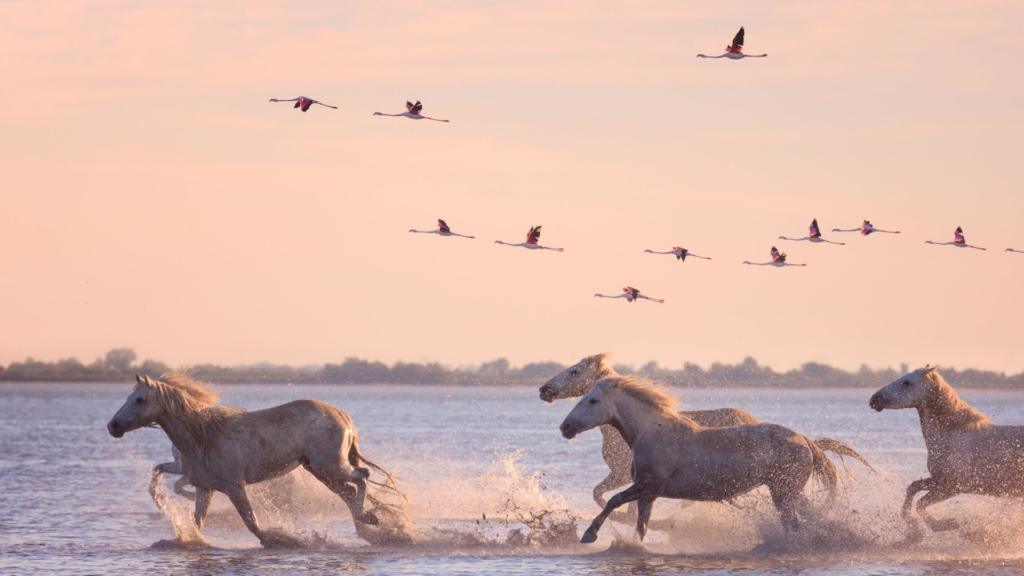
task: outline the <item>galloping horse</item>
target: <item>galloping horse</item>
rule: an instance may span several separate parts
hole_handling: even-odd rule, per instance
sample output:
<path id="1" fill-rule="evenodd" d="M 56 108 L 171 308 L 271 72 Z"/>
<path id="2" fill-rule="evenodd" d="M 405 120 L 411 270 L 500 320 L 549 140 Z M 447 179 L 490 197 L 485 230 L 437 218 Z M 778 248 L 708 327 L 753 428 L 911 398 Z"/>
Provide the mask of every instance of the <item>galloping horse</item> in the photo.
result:
<path id="1" fill-rule="evenodd" d="M 638 501 L 637 535 L 643 540 L 655 499 L 661 497 L 705 501 L 724 501 L 744 494 L 760 486 L 767 486 L 785 527 L 794 530 L 799 528 L 799 514 L 806 506 L 804 486 L 812 476 L 820 481 L 834 499 L 838 483 L 838 470 L 820 448 L 809 438 L 778 425 L 764 423 L 724 428 L 705 428 L 674 410 L 675 399 L 658 386 L 636 376 L 603 378 L 582 398 L 559 427 L 564 437 L 570 439 L 582 432 L 603 425 L 612 425 L 622 436 L 631 449 L 633 485 L 612 497 L 582 537 L 581 543 L 594 543 L 601 525 L 616 508 L 631 501 Z"/>
<path id="2" fill-rule="evenodd" d="M 911 509 L 917 492 L 928 491 L 917 503 L 917 513 L 933 531 L 955 530 L 958 525 L 954 519 L 936 520 L 926 512 L 928 507 L 960 494 L 1017 497 L 1024 496 L 1024 426 L 993 425 L 989 418 L 964 402 L 933 367 L 926 366 L 901 377 L 877 392 L 870 398 L 869 405 L 873 410 L 916 408 L 919 414 L 922 432 L 927 450 L 927 467 L 931 477 L 915 480 L 908 486 L 902 509 L 903 517 L 912 523 Z"/>
<path id="3" fill-rule="evenodd" d="M 552 378 L 539 389 L 540 399 L 551 404 L 554 400 L 580 397 L 588 393 L 600 379 L 620 376 L 608 363 L 609 353 L 602 353 L 586 357 Z M 593 499 L 603 509 L 606 504 L 603 494 L 632 482 L 630 471 L 630 449 L 620 433 L 612 425 L 602 425 L 602 456 L 610 470 L 610 474 L 593 489 Z M 679 411 L 679 415 L 689 418 L 702 427 L 717 428 L 761 423 L 759 419 L 744 411 L 734 408 L 721 408 L 709 410 Z M 828 438 L 820 438 L 813 441 L 820 449 L 840 455 L 852 457 L 874 471 L 866 460 L 845 443 Z"/>
<path id="4" fill-rule="evenodd" d="M 261 530 L 247 496 L 245 486 L 287 474 L 300 465 L 339 496 L 349 508 L 355 521 L 375 525 L 379 520 L 371 513 L 363 510 L 367 479 L 371 473 L 361 463 L 391 479 L 387 472 L 361 455 L 358 448 L 358 434 L 349 416 L 337 408 L 312 400 L 300 400 L 267 409 L 249 412 L 217 406 L 218 395 L 181 373 L 170 373 L 157 382 L 136 374 L 137 385 L 106 427 L 113 437 L 120 438 L 127 432 L 156 424 L 163 429 L 182 456 L 182 473 L 196 489 L 194 518 L 198 531 L 202 528 L 214 491 L 223 492 L 236 508 L 248 529 L 265 545 L 273 545 L 277 537 L 271 532 Z"/>

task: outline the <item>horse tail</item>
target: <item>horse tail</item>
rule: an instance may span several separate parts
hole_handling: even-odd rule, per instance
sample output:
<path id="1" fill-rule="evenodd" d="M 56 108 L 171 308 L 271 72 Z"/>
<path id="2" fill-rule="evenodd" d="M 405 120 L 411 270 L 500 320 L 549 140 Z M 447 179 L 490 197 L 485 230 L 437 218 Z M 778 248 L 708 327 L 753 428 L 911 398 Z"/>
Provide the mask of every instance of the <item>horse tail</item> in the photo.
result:
<path id="1" fill-rule="evenodd" d="M 815 442 L 808 438 L 804 437 L 807 445 L 812 454 L 812 476 L 828 490 L 830 498 L 834 499 L 837 494 L 837 490 L 839 482 L 839 475 L 837 467 L 831 462 L 822 449 Z"/>
<path id="2" fill-rule="evenodd" d="M 839 456 L 839 459 L 848 478 L 852 478 L 844 458 L 846 456 L 853 458 L 861 463 L 877 476 L 878 472 L 872 467 L 868 461 L 847 444 L 827 437 L 823 437 L 814 440 L 813 443 L 824 451 L 833 453 Z"/>
<path id="3" fill-rule="evenodd" d="M 393 492 L 399 496 L 408 504 L 408 499 L 398 488 L 393 476 L 380 465 L 368 459 L 360 453 L 357 441 L 352 444 L 349 455 L 350 462 L 353 466 L 357 466 L 361 463 L 366 465 L 369 468 L 383 475 L 388 479 L 384 482 L 378 482 L 373 480 L 367 479 L 368 482 L 386 490 Z"/>

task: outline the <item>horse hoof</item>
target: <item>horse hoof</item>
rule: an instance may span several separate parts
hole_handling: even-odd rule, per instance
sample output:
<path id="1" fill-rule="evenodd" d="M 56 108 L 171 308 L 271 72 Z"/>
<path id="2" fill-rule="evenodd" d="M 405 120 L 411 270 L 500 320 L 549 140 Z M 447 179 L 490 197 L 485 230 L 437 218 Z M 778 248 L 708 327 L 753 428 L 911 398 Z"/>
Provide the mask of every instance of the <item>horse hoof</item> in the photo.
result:
<path id="1" fill-rule="evenodd" d="M 380 524 L 379 520 L 374 514 L 370 512 L 366 512 L 360 517 L 359 521 L 364 524 L 376 526 Z"/>
<path id="2" fill-rule="evenodd" d="M 589 544 L 595 542 L 597 538 L 597 533 L 594 531 L 588 529 L 584 534 L 579 543 L 585 544 Z"/>

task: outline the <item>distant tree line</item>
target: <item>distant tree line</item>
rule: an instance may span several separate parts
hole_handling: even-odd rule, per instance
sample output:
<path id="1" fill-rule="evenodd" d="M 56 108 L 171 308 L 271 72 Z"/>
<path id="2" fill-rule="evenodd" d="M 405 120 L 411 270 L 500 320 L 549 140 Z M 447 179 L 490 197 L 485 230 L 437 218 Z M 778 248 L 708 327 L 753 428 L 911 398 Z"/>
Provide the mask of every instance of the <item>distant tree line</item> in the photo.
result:
<path id="1" fill-rule="evenodd" d="M 504 357 L 473 368 L 450 369 L 438 364 L 396 363 L 392 365 L 348 357 L 343 363 L 319 366 L 297 367 L 263 364 L 229 367 L 206 364 L 193 366 L 188 371 L 198 379 L 214 383 L 368 384 L 538 385 L 563 370 L 565 366 L 555 362 L 533 363 L 514 369 Z M 908 367 L 873 369 L 864 365 L 855 373 L 812 362 L 787 372 L 777 372 L 749 357 L 737 364 L 712 364 L 707 370 L 687 362 L 681 371 L 662 368 L 654 361 L 636 369 L 625 364 L 613 367 L 621 374 L 640 374 L 674 386 L 694 388 L 811 388 L 880 387 L 908 372 Z M 42 362 L 31 358 L 0 368 L 0 381 L 17 382 L 129 382 L 136 372 L 156 377 L 172 369 L 162 362 L 147 359 L 139 362 L 133 349 L 119 348 L 86 365 L 73 358 L 54 362 Z M 946 380 L 957 387 L 1000 389 L 1024 389 L 1024 372 L 1015 375 L 971 369 L 961 370 L 943 367 L 941 371 Z"/>

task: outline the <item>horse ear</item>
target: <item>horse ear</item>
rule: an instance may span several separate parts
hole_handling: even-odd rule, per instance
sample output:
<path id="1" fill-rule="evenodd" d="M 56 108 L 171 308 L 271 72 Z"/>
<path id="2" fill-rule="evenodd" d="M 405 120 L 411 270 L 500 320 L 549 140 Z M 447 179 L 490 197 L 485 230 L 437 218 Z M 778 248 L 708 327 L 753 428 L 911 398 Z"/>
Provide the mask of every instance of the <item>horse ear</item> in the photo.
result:
<path id="1" fill-rule="evenodd" d="M 143 378 L 137 373 L 135 373 L 135 376 L 138 384 L 143 384 L 144 382 Z"/>
<path id="2" fill-rule="evenodd" d="M 145 384 L 148 386 L 152 386 L 152 381 L 149 379 L 148 374 L 143 377 L 144 379 Z"/>

